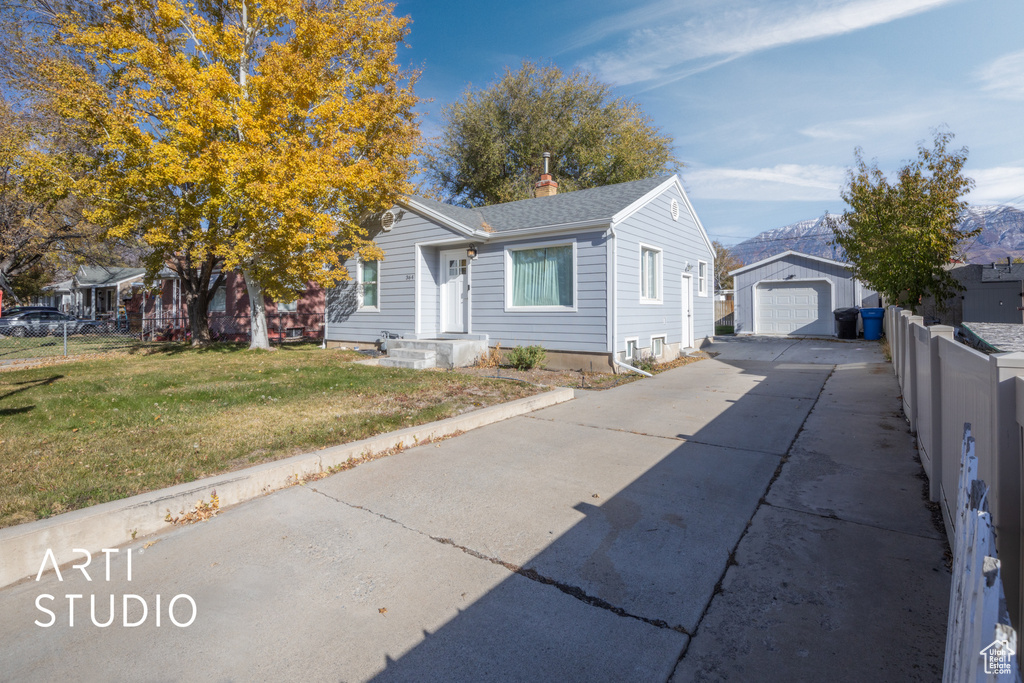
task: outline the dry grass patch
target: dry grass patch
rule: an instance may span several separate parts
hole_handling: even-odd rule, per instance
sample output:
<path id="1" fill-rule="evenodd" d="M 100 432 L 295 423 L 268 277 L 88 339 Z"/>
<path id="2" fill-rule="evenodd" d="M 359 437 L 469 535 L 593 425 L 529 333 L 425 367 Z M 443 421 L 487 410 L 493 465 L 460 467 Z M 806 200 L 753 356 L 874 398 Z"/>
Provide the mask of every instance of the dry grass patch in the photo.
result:
<path id="1" fill-rule="evenodd" d="M 0 528 L 248 466 L 448 417 L 459 413 L 537 393 L 537 387 L 446 373 L 428 373 L 351 364 L 357 353 L 308 347 L 287 347 L 272 353 L 251 352 L 229 345 L 206 351 L 182 350 L 100 359 L 0 374 Z"/>

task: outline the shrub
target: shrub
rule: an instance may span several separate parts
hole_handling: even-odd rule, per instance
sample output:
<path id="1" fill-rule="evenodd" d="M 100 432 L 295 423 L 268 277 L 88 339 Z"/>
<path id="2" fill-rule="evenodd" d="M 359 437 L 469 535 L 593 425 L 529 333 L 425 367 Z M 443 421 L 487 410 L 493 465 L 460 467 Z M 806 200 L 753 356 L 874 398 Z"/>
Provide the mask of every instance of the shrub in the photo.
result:
<path id="1" fill-rule="evenodd" d="M 656 360 L 650 356 L 645 355 L 639 359 L 633 362 L 633 366 L 646 372 L 653 374 L 656 369 L 658 364 Z"/>
<path id="2" fill-rule="evenodd" d="M 501 354 L 501 345 L 499 341 L 494 349 L 489 349 L 477 359 L 475 367 L 482 368 L 495 368 L 500 366 Z"/>
<path id="3" fill-rule="evenodd" d="M 526 347 L 516 346 L 508 351 L 506 357 L 506 362 L 517 370 L 529 370 L 542 365 L 546 356 L 545 350 L 540 346 L 535 345 Z"/>

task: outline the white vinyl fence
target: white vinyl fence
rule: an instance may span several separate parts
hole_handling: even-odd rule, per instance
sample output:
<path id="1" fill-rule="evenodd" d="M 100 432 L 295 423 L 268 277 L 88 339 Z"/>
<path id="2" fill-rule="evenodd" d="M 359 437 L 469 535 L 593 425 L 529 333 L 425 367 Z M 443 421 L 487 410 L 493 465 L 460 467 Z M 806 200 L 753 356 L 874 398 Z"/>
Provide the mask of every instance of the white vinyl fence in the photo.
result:
<path id="1" fill-rule="evenodd" d="M 987 483 L 986 512 L 995 536 L 995 547 L 1001 566 L 1000 570 L 1010 622 L 1019 629 L 1023 612 L 1021 525 L 1022 503 L 1022 430 L 1024 426 L 1024 353 L 983 354 L 953 340 L 953 328 L 939 325 L 926 327 L 922 318 L 890 306 L 885 315 L 885 328 L 895 370 L 902 390 L 904 411 L 917 438 L 920 457 L 929 479 L 930 500 L 940 504 L 950 544 L 956 549 L 958 529 L 958 501 L 964 424 L 973 424 L 973 448 L 976 458 L 977 478 Z"/>
<path id="2" fill-rule="evenodd" d="M 974 442 L 969 425 L 965 425 L 959 473 L 958 499 L 955 514 L 955 534 L 953 542 L 953 575 L 948 622 L 943 679 L 943 683 L 965 683 L 979 681 L 997 681 L 1001 683 L 1019 683 L 1020 677 L 1015 657 L 1018 651 L 1016 632 L 1010 625 L 1000 573 L 1000 563 L 996 556 L 994 532 L 988 508 L 988 486 L 977 478 L 977 461 Z"/>

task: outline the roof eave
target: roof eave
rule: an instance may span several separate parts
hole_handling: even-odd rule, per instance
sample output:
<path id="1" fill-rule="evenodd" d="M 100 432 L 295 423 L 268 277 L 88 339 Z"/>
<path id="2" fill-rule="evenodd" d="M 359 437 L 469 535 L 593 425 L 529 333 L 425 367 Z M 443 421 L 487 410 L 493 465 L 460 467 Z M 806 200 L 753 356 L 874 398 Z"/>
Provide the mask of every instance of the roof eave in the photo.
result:
<path id="1" fill-rule="evenodd" d="M 398 205 L 421 214 L 451 229 L 470 237 L 486 239 L 487 236 L 491 234 L 483 230 L 472 228 L 466 225 L 417 202 L 412 197 L 407 196 L 399 198 L 396 202 Z"/>
<path id="2" fill-rule="evenodd" d="M 761 266 L 787 256 L 794 256 L 831 265 L 842 267 L 848 270 L 852 270 L 851 264 L 832 260 L 792 250 L 788 250 L 771 256 L 754 263 L 729 272 L 729 276 L 734 276 Z"/>

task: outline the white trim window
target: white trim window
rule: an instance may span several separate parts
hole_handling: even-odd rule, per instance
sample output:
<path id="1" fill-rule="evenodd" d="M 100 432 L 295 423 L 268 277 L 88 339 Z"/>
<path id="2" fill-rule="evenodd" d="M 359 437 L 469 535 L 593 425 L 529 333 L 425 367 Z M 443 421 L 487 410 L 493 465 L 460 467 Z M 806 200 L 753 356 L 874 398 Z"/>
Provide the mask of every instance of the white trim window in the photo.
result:
<path id="1" fill-rule="evenodd" d="M 505 248 L 505 269 L 506 311 L 558 312 L 575 311 L 577 307 L 577 263 L 576 242 L 563 243 L 538 243 Z"/>
<path id="2" fill-rule="evenodd" d="M 374 312 L 380 311 L 379 297 L 380 293 L 379 269 L 380 261 L 364 261 L 360 259 L 357 264 L 357 285 L 359 310 Z"/>
<path id="3" fill-rule="evenodd" d="M 641 303 L 662 303 L 663 280 L 662 275 L 663 250 L 642 244 L 640 244 L 640 297 Z"/>
<path id="4" fill-rule="evenodd" d="M 292 313 L 297 312 L 298 299 L 288 302 L 277 302 L 277 313 Z"/>
<path id="5" fill-rule="evenodd" d="M 639 339 L 635 337 L 625 339 L 625 360 L 640 360 L 640 352 L 638 343 Z"/>
<path id="6" fill-rule="evenodd" d="M 666 338 L 664 334 L 660 336 L 655 336 L 651 338 L 651 354 L 653 358 L 660 358 L 664 355 L 665 342 Z"/>
<path id="7" fill-rule="evenodd" d="M 708 281 L 708 263 L 704 261 L 698 261 L 698 296 L 708 296 L 708 291 L 707 283 Z"/>

